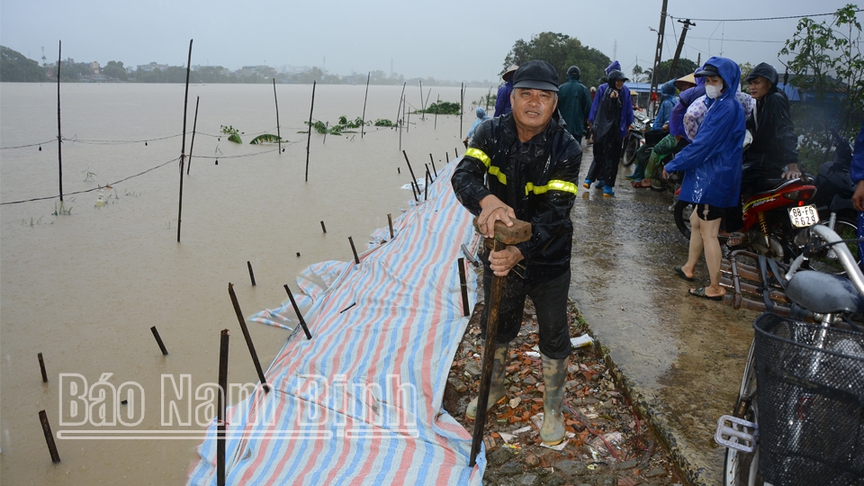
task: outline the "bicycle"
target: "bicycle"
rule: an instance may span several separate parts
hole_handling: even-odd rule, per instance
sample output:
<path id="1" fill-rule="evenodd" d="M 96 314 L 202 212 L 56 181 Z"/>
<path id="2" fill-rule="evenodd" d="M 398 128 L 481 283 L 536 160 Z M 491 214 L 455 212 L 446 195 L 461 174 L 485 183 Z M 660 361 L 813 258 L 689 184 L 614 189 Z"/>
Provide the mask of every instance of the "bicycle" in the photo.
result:
<path id="1" fill-rule="evenodd" d="M 815 225 L 801 232 L 798 239 L 803 251 L 788 267 L 761 256 L 739 250 L 732 253 L 732 275 L 736 292 L 733 307 L 742 305 L 740 276 L 737 267 L 737 256 L 757 259 L 762 283 L 761 290 L 765 311 L 754 322 L 755 336 L 750 348 L 733 414 L 719 418 L 714 439 L 726 448 L 722 485 L 864 485 L 864 331 L 849 319 L 864 312 L 864 276 L 844 241 L 826 225 Z M 848 278 L 805 269 L 808 259 L 832 252 L 845 268 Z"/>

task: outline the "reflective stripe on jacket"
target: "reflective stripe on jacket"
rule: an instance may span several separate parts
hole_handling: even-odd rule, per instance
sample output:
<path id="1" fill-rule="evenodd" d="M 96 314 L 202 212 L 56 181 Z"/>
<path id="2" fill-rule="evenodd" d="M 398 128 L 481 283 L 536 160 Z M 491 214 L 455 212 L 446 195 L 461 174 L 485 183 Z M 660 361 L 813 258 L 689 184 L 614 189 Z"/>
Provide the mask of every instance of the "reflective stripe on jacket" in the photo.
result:
<path id="1" fill-rule="evenodd" d="M 580 145 L 554 118 L 545 130 L 527 142 L 521 143 L 518 138 L 512 113 L 482 124 L 477 130 L 451 180 L 457 199 L 473 214 L 478 216 L 481 210 L 479 201 L 492 193 L 515 210 L 516 218 L 532 223 L 532 237 L 529 241 L 516 245 L 522 253 L 527 271 L 526 278 L 543 280 L 556 277 L 569 267 L 573 228 L 570 219 L 570 212 L 577 192 L 582 153 Z"/>

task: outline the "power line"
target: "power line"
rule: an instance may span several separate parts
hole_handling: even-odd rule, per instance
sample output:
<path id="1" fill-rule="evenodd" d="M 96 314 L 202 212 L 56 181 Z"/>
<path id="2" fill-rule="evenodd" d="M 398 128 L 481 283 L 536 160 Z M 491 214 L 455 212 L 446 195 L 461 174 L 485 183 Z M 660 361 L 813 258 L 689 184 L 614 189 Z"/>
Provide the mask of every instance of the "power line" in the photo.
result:
<path id="1" fill-rule="evenodd" d="M 785 43 L 785 41 L 769 40 L 758 40 L 736 39 L 732 39 L 724 38 L 723 41 L 728 42 L 735 42 L 758 43 Z M 690 37 L 694 39 L 707 40 L 715 40 L 715 38 L 709 37 Z"/>
<path id="2" fill-rule="evenodd" d="M 829 13 L 822 13 L 806 15 L 781 16 L 777 17 L 754 18 L 734 19 L 699 19 L 689 18 L 693 21 L 712 22 L 739 22 L 764 21 L 794 19 L 798 19 L 806 17 L 833 16 L 837 12 L 831 12 Z M 671 19 L 682 19 L 685 17 L 675 17 L 671 15 L 667 15 Z M 864 11 L 864 9 L 856 9 L 856 13 Z"/>

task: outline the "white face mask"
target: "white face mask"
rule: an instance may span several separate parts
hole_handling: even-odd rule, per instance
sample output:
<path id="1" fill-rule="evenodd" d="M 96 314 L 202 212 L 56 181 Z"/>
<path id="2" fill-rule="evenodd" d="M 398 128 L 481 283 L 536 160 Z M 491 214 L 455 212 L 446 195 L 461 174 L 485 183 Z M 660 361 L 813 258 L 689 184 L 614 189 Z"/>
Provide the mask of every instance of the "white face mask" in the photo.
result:
<path id="1" fill-rule="evenodd" d="M 707 83 L 705 87 L 706 91 L 706 94 L 709 98 L 714 99 L 716 99 L 721 95 L 722 87 L 720 87 L 712 85 L 707 85 Z"/>

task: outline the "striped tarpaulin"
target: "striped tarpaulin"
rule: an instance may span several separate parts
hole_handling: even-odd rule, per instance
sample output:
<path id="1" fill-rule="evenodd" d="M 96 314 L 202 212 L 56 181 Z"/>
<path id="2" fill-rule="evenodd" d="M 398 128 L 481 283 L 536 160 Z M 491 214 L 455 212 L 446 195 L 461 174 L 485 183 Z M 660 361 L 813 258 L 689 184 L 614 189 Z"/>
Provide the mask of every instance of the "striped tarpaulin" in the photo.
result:
<path id="1" fill-rule="evenodd" d="M 463 316 L 457 260 L 462 256 L 460 245 L 474 240 L 471 216 L 456 200 L 449 182 L 456 162 L 448 164 L 429 188 L 428 199 L 413 206 L 394 222 L 395 238 L 362 254 L 359 262 L 327 262 L 310 267 L 298 280 L 304 317 L 313 335 L 312 341 L 296 330 L 265 373 L 272 390 L 267 394 L 260 389 L 228 411 L 227 484 L 370 484 L 480 484 L 485 466 L 485 455 L 481 453 L 474 468 L 468 468 L 472 436 L 441 407 L 449 370 L 469 319 Z M 207 439 L 197 448 L 202 459 L 194 466 L 189 478 L 190 485 L 216 485 L 216 426 L 210 426 Z M 295 327 L 286 315 L 291 303 L 286 302 L 280 309 L 259 312 L 252 319 L 284 327 Z M 474 303 L 474 273 L 468 270 L 470 305 Z M 389 238 L 389 227 L 375 233 L 378 241 Z M 327 287 L 316 286 L 313 282 L 323 282 Z"/>

